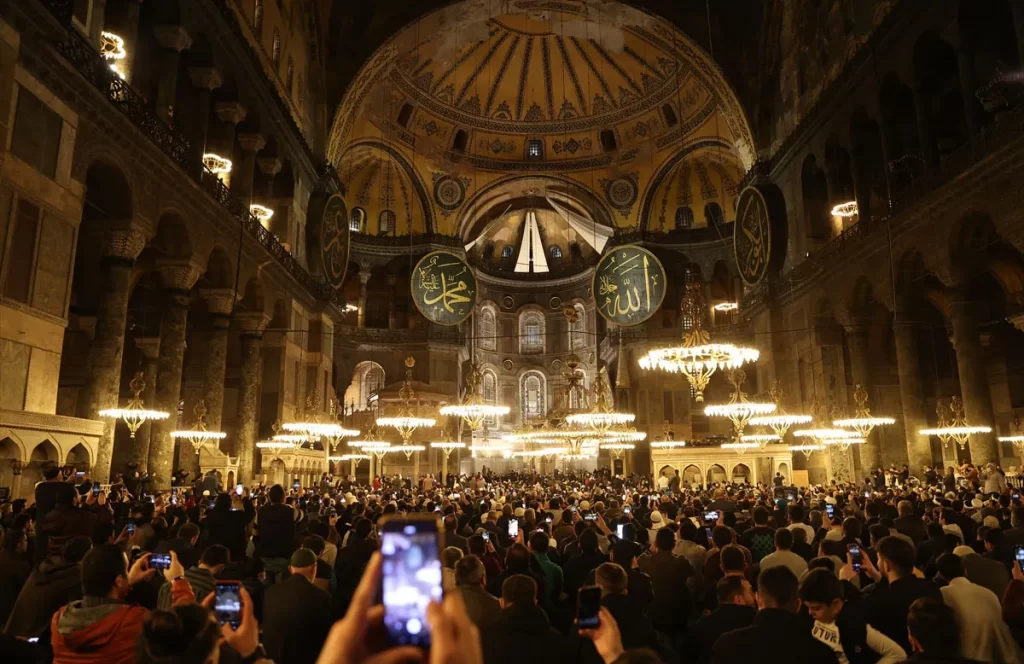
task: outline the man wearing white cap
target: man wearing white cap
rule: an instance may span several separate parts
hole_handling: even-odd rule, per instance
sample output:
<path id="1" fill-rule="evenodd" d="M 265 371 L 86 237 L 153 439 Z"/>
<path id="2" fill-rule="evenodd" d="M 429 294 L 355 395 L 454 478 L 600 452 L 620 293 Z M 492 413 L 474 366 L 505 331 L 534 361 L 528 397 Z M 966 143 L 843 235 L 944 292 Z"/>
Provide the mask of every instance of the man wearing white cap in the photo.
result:
<path id="1" fill-rule="evenodd" d="M 1001 599 L 1010 581 L 1010 575 L 1005 566 L 1001 562 L 981 556 L 969 546 L 962 545 L 954 548 L 953 553 L 960 557 L 966 576 L 971 582 L 989 589 Z"/>

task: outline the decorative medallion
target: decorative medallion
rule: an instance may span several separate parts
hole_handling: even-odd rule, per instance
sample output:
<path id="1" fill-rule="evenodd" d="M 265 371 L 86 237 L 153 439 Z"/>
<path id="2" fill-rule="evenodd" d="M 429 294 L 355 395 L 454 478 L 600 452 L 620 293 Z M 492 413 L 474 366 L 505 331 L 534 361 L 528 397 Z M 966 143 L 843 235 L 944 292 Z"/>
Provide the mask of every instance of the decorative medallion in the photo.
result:
<path id="1" fill-rule="evenodd" d="M 434 188 L 433 193 L 435 202 L 446 212 L 450 212 L 458 208 L 463 204 L 466 194 L 466 187 L 468 183 L 468 179 L 462 179 L 446 174 L 436 172 L 432 174 L 434 182 Z"/>
<path id="2" fill-rule="evenodd" d="M 514 369 L 514 365 L 511 359 L 505 359 L 502 364 L 503 368 L 507 371 L 511 371 Z"/>
<path id="3" fill-rule="evenodd" d="M 638 196 L 638 173 L 634 172 L 611 180 L 603 179 L 599 181 L 604 189 L 606 200 L 626 218 L 629 214 Z"/>
<path id="4" fill-rule="evenodd" d="M 556 372 L 560 371 L 562 367 L 562 360 L 555 358 L 551 363 L 551 369 Z"/>
<path id="5" fill-rule="evenodd" d="M 411 291 L 416 308 L 429 320 L 439 325 L 450 326 L 457 325 L 469 317 L 473 310 L 477 286 L 475 277 L 469 265 L 458 256 L 450 252 L 438 251 L 426 255 L 416 264 L 411 277 Z"/>
<path id="6" fill-rule="evenodd" d="M 775 185 L 749 185 L 740 194 L 734 231 L 734 253 L 741 278 L 749 288 L 761 282 L 770 270 L 780 266 L 784 258 L 786 226 L 785 206 L 782 194 Z"/>
<path id="7" fill-rule="evenodd" d="M 611 249 L 602 257 L 597 266 L 592 285 L 599 313 L 608 321 L 621 325 L 636 325 L 650 318 L 660 307 L 666 292 L 666 274 L 662 265 L 654 254 L 638 245 L 622 245 Z"/>
<path id="8" fill-rule="evenodd" d="M 336 290 L 341 288 L 346 274 L 348 262 L 350 245 L 349 216 L 347 206 L 341 195 L 335 194 L 328 199 L 325 205 L 320 224 L 320 237 L 321 257 L 326 280 Z"/>
<path id="9" fill-rule="evenodd" d="M 549 304 L 551 308 L 556 310 L 561 307 L 561 300 L 558 296 L 554 296 L 550 299 Z"/>
<path id="10" fill-rule="evenodd" d="M 592 142 L 589 137 L 585 137 L 578 141 L 574 138 L 570 138 L 568 141 L 564 142 L 556 140 L 553 144 L 553 149 L 556 154 L 560 154 L 564 151 L 574 156 L 577 151 L 582 150 L 589 153 L 592 147 Z"/>
<path id="11" fill-rule="evenodd" d="M 513 308 L 515 303 L 513 297 L 507 294 L 502 300 L 502 305 L 505 309 L 509 309 L 509 310 Z"/>

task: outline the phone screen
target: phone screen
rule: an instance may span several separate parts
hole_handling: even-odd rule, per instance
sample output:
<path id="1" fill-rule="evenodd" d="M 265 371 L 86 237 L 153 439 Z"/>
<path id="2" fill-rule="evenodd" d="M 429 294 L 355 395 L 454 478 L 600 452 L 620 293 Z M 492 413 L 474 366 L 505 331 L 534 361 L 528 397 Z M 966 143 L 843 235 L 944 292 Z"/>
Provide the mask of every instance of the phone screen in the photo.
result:
<path id="1" fill-rule="evenodd" d="M 482 536 L 485 542 L 489 542 L 490 540 L 490 533 L 486 531 L 482 533 Z"/>
<path id="2" fill-rule="evenodd" d="M 705 528 L 707 538 L 710 543 L 712 540 L 712 528 L 708 527 L 709 528 Z"/>
<path id="3" fill-rule="evenodd" d="M 127 531 L 126 531 L 128 535 L 133 535 L 135 532 L 135 527 L 134 523 L 130 523 L 128 524 L 127 525 Z"/>
<path id="4" fill-rule="evenodd" d="M 509 537 L 513 539 L 517 537 L 519 529 L 518 519 L 509 519 L 508 529 Z"/>
<path id="5" fill-rule="evenodd" d="M 243 485 L 241 484 L 237 484 L 235 490 L 236 495 L 238 496 L 242 496 L 243 494 Z"/>
<path id="6" fill-rule="evenodd" d="M 151 569 L 162 570 L 169 569 L 171 562 L 171 558 L 170 554 L 151 554 L 148 560 L 148 564 Z"/>
<path id="7" fill-rule="evenodd" d="M 442 574 L 439 553 L 438 522 L 434 518 L 403 521 L 389 521 L 384 524 L 381 541 L 383 602 L 385 609 L 384 624 L 392 644 L 430 647 L 430 629 L 426 619 L 426 610 L 429 603 L 442 598 Z"/>
<path id="8" fill-rule="evenodd" d="M 596 521 L 597 517 L 597 513 L 589 513 L 584 516 L 586 521 Z"/>
<path id="9" fill-rule="evenodd" d="M 236 631 L 240 625 L 242 617 L 241 604 L 240 584 L 236 582 L 217 582 L 215 588 L 214 611 L 219 624 L 229 624 Z"/>
<path id="10" fill-rule="evenodd" d="M 718 511 L 706 511 L 704 515 L 705 521 L 712 522 L 716 522 L 719 517 Z"/>
<path id="11" fill-rule="evenodd" d="M 624 524 L 618 524 L 616 527 L 616 534 L 617 536 L 620 540 L 624 538 Z"/>
<path id="12" fill-rule="evenodd" d="M 626 505 L 623 509 L 624 514 L 629 514 L 631 513 L 631 509 L 630 506 Z"/>
<path id="13" fill-rule="evenodd" d="M 94 496 L 98 496 L 100 492 L 100 485 L 98 484 L 94 484 L 92 488 L 92 495 Z"/>
<path id="14" fill-rule="evenodd" d="M 830 504 L 826 504 L 826 512 L 829 518 L 833 518 L 834 514 L 834 505 Z"/>
<path id="15" fill-rule="evenodd" d="M 1020 563 L 1023 568 L 1024 566 L 1024 545 L 1018 545 L 1015 550 L 1015 558 L 1018 563 Z"/>
<path id="16" fill-rule="evenodd" d="M 592 586 L 579 589 L 577 607 L 577 626 L 581 629 L 596 629 L 600 623 L 599 617 L 601 605 L 601 592 L 599 587 Z"/>
<path id="17" fill-rule="evenodd" d="M 293 484 L 293 490 L 298 491 L 300 487 L 300 482 L 297 480 L 295 480 Z"/>
<path id="18" fill-rule="evenodd" d="M 862 555 L 859 545 L 852 544 L 847 546 L 852 566 L 855 571 L 860 572 L 862 567 Z"/>

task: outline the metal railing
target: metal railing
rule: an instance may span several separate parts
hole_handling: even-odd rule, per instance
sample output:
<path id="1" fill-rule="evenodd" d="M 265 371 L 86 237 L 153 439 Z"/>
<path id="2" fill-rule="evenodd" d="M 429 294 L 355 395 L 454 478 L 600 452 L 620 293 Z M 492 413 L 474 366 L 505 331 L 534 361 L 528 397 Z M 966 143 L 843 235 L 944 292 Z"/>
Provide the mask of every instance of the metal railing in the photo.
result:
<path id="1" fill-rule="evenodd" d="M 276 236 L 266 229 L 214 174 L 203 166 L 201 172 L 190 162 L 193 155 L 189 142 L 156 115 L 147 100 L 114 72 L 90 42 L 71 27 L 73 0 L 42 0 L 43 4 L 65 29 L 65 34 L 55 42 L 56 49 L 86 80 L 98 90 L 148 138 L 187 174 L 198 173 L 198 184 L 223 208 L 232 215 L 253 238 L 305 288 L 315 297 L 343 307 L 345 303 L 340 293 L 327 284 L 316 280 L 281 243 Z"/>

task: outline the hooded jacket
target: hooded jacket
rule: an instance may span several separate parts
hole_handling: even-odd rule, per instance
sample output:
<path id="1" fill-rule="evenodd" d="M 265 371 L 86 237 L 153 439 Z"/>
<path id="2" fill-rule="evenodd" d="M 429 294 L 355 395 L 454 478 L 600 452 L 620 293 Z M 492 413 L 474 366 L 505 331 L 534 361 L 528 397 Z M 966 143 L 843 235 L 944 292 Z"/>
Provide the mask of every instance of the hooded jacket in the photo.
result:
<path id="1" fill-rule="evenodd" d="M 132 664 L 136 661 L 135 647 L 145 619 L 149 612 L 143 607 L 101 597 L 84 597 L 65 606 L 54 614 L 51 621 L 51 642 L 55 664 Z M 195 598 L 186 579 L 179 579 L 171 586 L 175 605 L 194 602 Z"/>
<path id="2" fill-rule="evenodd" d="M 52 616 L 63 606 L 82 597 L 80 570 L 80 563 L 68 563 L 56 564 L 47 559 L 32 572 L 18 596 L 4 630 L 5 635 L 24 638 L 42 637 L 48 634 Z"/>

